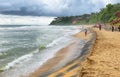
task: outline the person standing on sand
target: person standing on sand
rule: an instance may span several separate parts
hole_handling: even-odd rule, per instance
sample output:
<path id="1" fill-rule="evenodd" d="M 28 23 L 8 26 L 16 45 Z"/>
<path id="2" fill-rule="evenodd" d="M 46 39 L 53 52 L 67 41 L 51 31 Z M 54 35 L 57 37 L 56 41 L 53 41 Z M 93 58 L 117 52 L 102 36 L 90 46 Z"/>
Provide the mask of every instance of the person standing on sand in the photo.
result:
<path id="1" fill-rule="evenodd" d="M 112 25 L 112 32 L 114 32 L 114 27 Z"/>
<path id="2" fill-rule="evenodd" d="M 120 24 L 118 28 L 119 30 L 120 33 Z"/>
<path id="3" fill-rule="evenodd" d="M 98 25 L 99 30 L 101 30 L 102 26 L 103 25 L 99 24 Z"/>
<path id="4" fill-rule="evenodd" d="M 85 29 L 85 36 L 87 36 L 87 29 Z"/>

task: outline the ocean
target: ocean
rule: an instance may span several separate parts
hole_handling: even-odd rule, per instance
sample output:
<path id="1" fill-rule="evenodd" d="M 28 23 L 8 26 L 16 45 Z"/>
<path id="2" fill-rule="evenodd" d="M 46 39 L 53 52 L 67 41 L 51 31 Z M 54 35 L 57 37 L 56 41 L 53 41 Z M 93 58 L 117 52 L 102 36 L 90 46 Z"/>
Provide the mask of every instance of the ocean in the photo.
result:
<path id="1" fill-rule="evenodd" d="M 53 57 L 57 51 L 71 43 L 74 38 L 72 35 L 81 31 L 82 27 L 81 28 L 77 26 L 60 26 L 36 25 L 0 25 L 0 77 L 20 77 L 28 74 L 32 72 L 39 67 L 49 59 Z"/>

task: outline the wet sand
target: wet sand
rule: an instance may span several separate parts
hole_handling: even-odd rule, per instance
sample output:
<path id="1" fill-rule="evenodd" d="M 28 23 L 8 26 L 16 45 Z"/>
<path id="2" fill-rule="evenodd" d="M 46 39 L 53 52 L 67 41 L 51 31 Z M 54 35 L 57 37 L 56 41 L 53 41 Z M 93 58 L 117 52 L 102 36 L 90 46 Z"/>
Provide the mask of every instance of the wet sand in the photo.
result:
<path id="1" fill-rule="evenodd" d="M 47 77 L 45 76 L 40 76 L 43 74 L 47 72 L 49 75 L 49 72 L 52 68 L 52 71 L 51 72 L 56 70 L 56 69 L 60 68 L 64 66 L 72 60 L 74 56 L 72 55 L 76 53 L 77 53 L 80 46 L 78 45 L 80 41 L 81 40 L 73 40 L 75 41 L 66 47 L 62 49 L 56 53 L 55 57 L 54 57 L 46 62 L 43 66 L 39 68 L 28 76 L 26 77 L 39 77 L 37 76 L 43 77 Z M 83 39 L 87 41 L 89 39 L 90 35 L 89 33 L 86 37 L 84 33 L 85 32 L 80 32 L 78 33 L 74 35 L 72 35 L 78 39 Z"/>
<path id="2" fill-rule="evenodd" d="M 86 40 L 86 43 L 88 41 L 91 35 L 89 32 L 89 30 L 87 34 L 86 37 L 84 32 L 81 32 L 74 35 L 72 35 L 78 38 Z"/>
<path id="3" fill-rule="evenodd" d="M 120 77 L 120 32 L 116 32 L 106 31 L 102 29 L 102 31 L 97 30 L 99 29 L 94 29 L 94 30 L 97 34 L 97 38 L 90 54 L 86 60 L 84 60 L 86 61 L 82 63 L 82 71 L 80 73 L 81 76 L 79 77 Z"/>

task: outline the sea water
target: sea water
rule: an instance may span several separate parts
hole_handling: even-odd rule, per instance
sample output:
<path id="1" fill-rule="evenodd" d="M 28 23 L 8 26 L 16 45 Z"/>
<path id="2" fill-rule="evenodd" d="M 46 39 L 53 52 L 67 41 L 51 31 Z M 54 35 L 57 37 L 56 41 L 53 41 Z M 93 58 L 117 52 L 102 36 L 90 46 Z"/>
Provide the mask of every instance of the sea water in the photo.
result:
<path id="1" fill-rule="evenodd" d="M 45 26 L 39 25 L 0 25 L 0 77 L 20 77 L 28 74 L 32 72 L 39 67 L 49 59 L 53 57 L 57 51 L 71 43 L 74 38 L 71 36 L 74 34 L 81 31 L 77 26 Z"/>

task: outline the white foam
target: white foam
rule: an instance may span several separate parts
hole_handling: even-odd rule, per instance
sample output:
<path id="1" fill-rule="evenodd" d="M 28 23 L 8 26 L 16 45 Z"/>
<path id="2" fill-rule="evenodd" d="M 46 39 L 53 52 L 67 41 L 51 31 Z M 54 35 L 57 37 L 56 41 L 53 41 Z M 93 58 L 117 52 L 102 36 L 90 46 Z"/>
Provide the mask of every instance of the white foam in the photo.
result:
<path id="1" fill-rule="evenodd" d="M 77 29 L 75 30 L 70 30 L 66 35 L 66 36 L 71 35 L 73 35 L 81 31 L 82 30 Z"/>
<path id="2" fill-rule="evenodd" d="M 23 25 L 19 26 L 19 24 L 17 27 L 17 25 L 14 27 L 0 27 L 0 30 L 6 31 L 7 30 L 33 30 L 44 29 L 48 29 L 48 26 L 50 31 L 50 29 L 54 29 L 56 27 L 50 27 L 52 26 L 49 27 L 50 26 L 40 25 L 34 25 L 22 26 Z M 65 30 L 63 29 L 61 29 L 61 30 Z M 55 30 L 56 30 L 57 29 L 55 29 Z M 59 30 L 60 30 L 60 29 L 59 29 Z"/>
<path id="3" fill-rule="evenodd" d="M 79 32 L 81 30 L 71 29 L 69 31 L 69 28 L 68 30 L 66 26 L 66 29 L 62 29 L 60 30 L 65 30 L 64 34 L 65 32 L 64 36 L 60 37 L 52 42 L 52 43 L 49 44 L 45 47 L 49 47 L 45 50 L 43 50 L 43 52 L 38 53 L 39 51 L 38 49 L 33 52 L 33 53 L 26 55 L 23 56 L 17 59 L 16 59 L 13 61 L 9 63 L 5 66 L 4 70 L 6 70 L 8 71 L 3 71 L 5 72 L 1 74 L 0 77 L 20 77 L 21 75 L 25 75 L 30 73 L 32 72 L 39 67 L 49 59 L 53 57 L 54 57 L 55 53 L 62 48 L 68 45 L 72 42 L 71 39 L 72 41 L 72 36 L 70 35 L 72 35 Z M 13 30 L 13 29 L 17 30 L 19 29 L 20 30 L 26 29 L 30 30 L 28 29 L 40 28 L 37 26 L 33 26 L 27 27 L 29 26 L 22 26 L 24 27 L 19 27 L 7 28 Z M 21 67 L 23 69 L 20 69 Z M 12 69 L 9 68 L 14 68 Z M 19 71 L 16 70 L 18 70 L 19 68 Z M 45 28 L 47 28 L 46 26 Z M 50 29 L 52 29 L 51 27 Z M 9 70 L 7 69 L 11 69 Z M 1 76 L 2 75 L 4 76 Z"/>
<path id="4" fill-rule="evenodd" d="M 30 29 L 28 30 L 34 29 L 38 29 L 40 27 L 36 26 L 20 26 L 16 27 L 0 27 L 0 30 L 27 30 Z"/>
<path id="5" fill-rule="evenodd" d="M 35 54 L 39 52 L 39 49 L 37 49 L 32 53 Z"/>
<path id="6" fill-rule="evenodd" d="M 2 51 L 1 53 L 0 51 L 0 56 L 3 55 Z"/>
<path id="7" fill-rule="evenodd" d="M 37 50 L 33 52 L 38 53 L 36 54 L 35 53 L 32 57 L 32 58 L 28 56 L 25 56 L 29 58 L 26 58 L 30 60 L 27 60 L 27 62 L 25 57 L 24 57 L 16 59 L 19 61 L 16 61 L 16 60 L 8 64 L 6 67 L 6 71 L 2 72 L 0 75 L 0 77 L 21 77 L 21 75 L 24 76 L 28 75 L 33 72 L 37 69 L 39 68 L 37 67 L 41 67 L 43 64 L 44 63 L 51 58 L 54 57 L 55 53 L 61 49 L 62 48 L 70 44 L 71 43 L 67 43 L 60 46 L 56 47 L 51 47 L 44 50 L 42 51 L 44 52 L 39 53 L 36 52 L 39 52 Z M 14 68 L 13 69 L 7 70 L 8 69 L 10 68 Z M 25 62 L 24 60 L 25 58 Z M 18 70 L 19 68 L 19 72 Z M 20 63 L 21 62 L 23 63 Z"/>
<path id="8" fill-rule="evenodd" d="M 2 53 L 6 53 L 4 52 L 10 49 L 13 49 L 11 48 L 4 48 L 0 49 L 1 54 Z"/>
<path id="9" fill-rule="evenodd" d="M 13 61 L 7 64 L 3 69 L 3 70 L 7 70 L 15 66 L 15 65 L 20 63 L 24 61 L 29 59 L 29 58 L 33 56 L 33 54 L 26 54 L 28 55 L 23 55 L 25 56 L 20 57 L 17 59 L 16 59 Z"/>
<path id="10" fill-rule="evenodd" d="M 4 40 L 0 42 L 0 44 L 9 43 L 9 41 L 5 40 Z"/>
<path id="11" fill-rule="evenodd" d="M 51 43 L 46 46 L 48 49 L 48 47 L 52 47 L 56 45 L 62 45 L 60 44 L 65 43 L 71 41 L 72 39 L 71 35 L 75 34 L 81 31 L 79 30 L 69 30 L 64 36 L 59 38 L 55 40 Z"/>
<path id="12" fill-rule="evenodd" d="M 55 40 L 51 43 L 46 46 L 48 49 L 48 47 L 52 47 L 58 45 L 60 45 L 60 43 L 64 43 L 69 41 L 72 40 L 66 37 L 61 37 Z"/>

